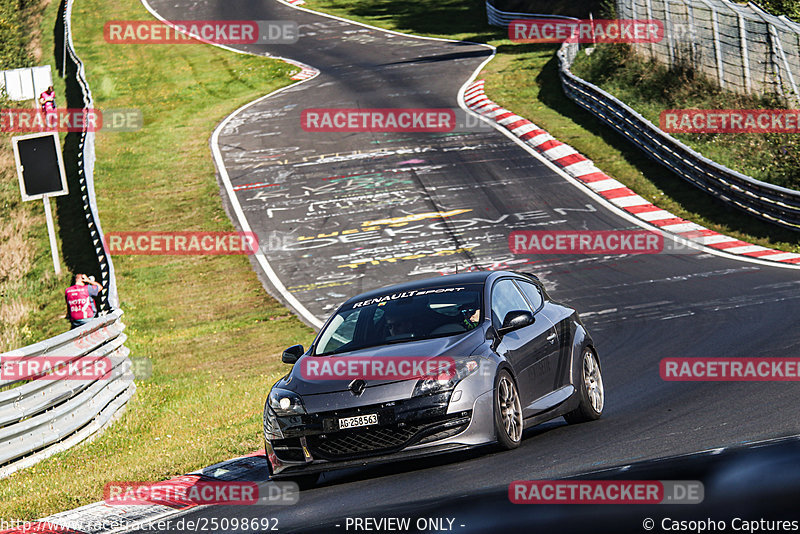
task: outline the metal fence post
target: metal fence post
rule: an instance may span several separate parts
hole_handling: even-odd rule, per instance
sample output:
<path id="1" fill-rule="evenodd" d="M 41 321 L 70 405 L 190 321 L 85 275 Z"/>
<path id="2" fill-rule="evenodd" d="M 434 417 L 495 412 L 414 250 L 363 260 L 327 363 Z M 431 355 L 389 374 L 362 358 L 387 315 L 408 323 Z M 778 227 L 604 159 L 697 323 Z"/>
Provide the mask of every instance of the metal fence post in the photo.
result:
<path id="1" fill-rule="evenodd" d="M 671 18 L 669 4 L 671 0 L 664 0 L 665 26 L 665 31 L 667 35 L 669 56 L 670 64 L 675 66 L 675 60 L 674 39 L 673 35 L 674 29 Z"/>
<path id="2" fill-rule="evenodd" d="M 652 11 L 652 7 L 651 0 L 646 0 L 646 5 L 647 15 L 648 21 L 653 19 Z M 650 41 L 649 46 L 650 56 L 651 60 L 655 60 L 656 58 L 654 51 L 654 47 L 652 41 Z"/>
<path id="3" fill-rule="evenodd" d="M 737 12 L 738 24 L 739 28 L 740 46 L 742 57 L 743 72 L 745 81 L 745 86 L 748 93 L 752 91 L 751 75 L 749 57 L 749 52 L 744 19 L 741 13 Z"/>
<path id="4" fill-rule="evenodd" d="M 687 19 L 689 26 L 689 31 L 691 42 L 691 51 L 692 57 L 691 59 L 694 64 L 698 60 L 697 47 L 697 33 L 694 16 L 694 9 L 691 1 L 683 0 L 687 11 Z"/>
<path id="5" fill-rule="evenodd" d="M 724 71 L 721 54 L 721 50 L 719 32 L 719 26 L 717 14 L 717 11 L 713 5 L 707 0 L 700 0 L 703 4 L 707 6 L 711 12 L 712 29 L 714 38 L 714 48 L 718 79 L 720 87 L 724 89 L 725 85 Z"/>

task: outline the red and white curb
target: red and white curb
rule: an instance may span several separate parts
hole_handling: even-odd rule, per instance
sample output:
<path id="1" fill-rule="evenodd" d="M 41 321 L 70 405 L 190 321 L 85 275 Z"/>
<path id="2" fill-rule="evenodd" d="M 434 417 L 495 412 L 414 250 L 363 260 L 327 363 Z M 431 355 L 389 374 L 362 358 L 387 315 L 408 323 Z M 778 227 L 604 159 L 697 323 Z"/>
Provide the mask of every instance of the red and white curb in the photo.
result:
<path id="1" fill-rule="evenodd" d="M 285 0 L 288 4 L 296 6 L 304 5 L 306 2 L 303 0 Z"/>
<path id="2" fill-rule="evenodd" d="M 90 534 L 120 532 L 136 528 L 141 525 L 151 525 L 201 505 L 189 501 L 167 500 L 153 500 L 146 504 L 110 505 L 102 501 L 94 503 L 72 510 L 62 512 L 6 530 L 0 531 L 0 534 Z M 265 482 L 266 464 L 265 451 L 261 450 L 250 454 L 207 467 L 198 471 L 170 479 L 164 482 L 172 487 L 183 487 L 188 488 L 202 481 L 244 481 Z"/>
<path id="3" fill-rule="evenodd" d="M 570 146 L 559 141 L 530 121 L 498 105 L 486 97 L 484 90 L 485 80 L 478 80 L 468 86 L 464 94 L 464 101 L 470 109 L 498 123 L 565 172 L 608 201 L 649 225 L 682 238 L 726 253 L 788 264 L 800 264 L 800 254 L 786 252 L 755 245 L 718 233 L 659 208 L 598 169 L 593 163 Z"/>
<path id="4" fill-rule="evenodd" d="M 318 70 L 301 64 L 301 70 L 293 75 L 292 74 L 291 79 L 296 80 L 306 80 L 315 77 L 319 72 Z"/>

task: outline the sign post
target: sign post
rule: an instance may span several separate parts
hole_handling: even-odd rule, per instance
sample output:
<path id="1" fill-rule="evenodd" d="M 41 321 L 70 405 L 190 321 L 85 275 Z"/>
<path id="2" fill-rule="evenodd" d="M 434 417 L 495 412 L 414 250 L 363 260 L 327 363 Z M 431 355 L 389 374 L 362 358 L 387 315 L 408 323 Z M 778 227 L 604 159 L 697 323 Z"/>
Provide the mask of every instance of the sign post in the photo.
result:
<path id="1" fill-rule="evenodd" d="M 61 270 L 49 197 L 67 195 L 68 189 L 62 155 L 59 144 L 58 134 L 53 132 L 11 137 L 20 186 L 22 200 L 27 201 L 41 198 L 43 200 L 49 239 L 55 274 L 60 276 Z"/>
<path id="2" fill-rule="evenodd" d="M 61 269 L 57 247 L 55 232 L 49 197 L 45 195 L 41 198 L 43 198 L 46 222 L 47 226 L 52 259 L 55 273 L 59 277 L 61 273 Z"/>

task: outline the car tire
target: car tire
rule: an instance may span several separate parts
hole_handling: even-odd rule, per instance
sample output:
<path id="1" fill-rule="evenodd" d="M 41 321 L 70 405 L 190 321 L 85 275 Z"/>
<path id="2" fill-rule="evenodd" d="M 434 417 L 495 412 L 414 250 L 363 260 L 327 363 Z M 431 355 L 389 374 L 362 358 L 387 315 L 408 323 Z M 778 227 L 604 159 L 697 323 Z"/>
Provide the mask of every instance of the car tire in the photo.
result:
<path id="1" fill-rule="evenodd" d="M 605 403 L 604 387 L 598 358 L 594 351 L 591 347 L 585 347 L 582 352 L 581 361 L 580 382 L 577 386 L 579 391 L 580 402 L 577 408 L 564 416 L 565 420 L 571 424 L 581 423 L 596 420 L 601 417 Z"/>
<path id="2" fill-rule="evenodd" d="M 523 431 L 523 421 L 519 393 L 514 379 L 507 370 L 501 369 L 495 379 L 494 394 L 494 424 L 497 443 L 503 449 L 508 450 L 516 448 L 520 445 Z"/>

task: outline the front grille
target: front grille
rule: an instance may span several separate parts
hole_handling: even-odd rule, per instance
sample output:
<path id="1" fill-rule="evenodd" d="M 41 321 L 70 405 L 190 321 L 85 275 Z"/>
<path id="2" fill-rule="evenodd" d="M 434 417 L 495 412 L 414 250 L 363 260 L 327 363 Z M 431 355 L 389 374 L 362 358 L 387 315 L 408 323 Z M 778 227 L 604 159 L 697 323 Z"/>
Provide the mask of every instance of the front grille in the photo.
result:
<path id="1" fill-rule="evenodd" d="M 470 416 L 463 414 L 459 416 L 450 416 L 445 419 L 401 425 L 393 425 L 363 429 L 355 431 L 344 431 L 308 437 L 308 446 L 312 457 L 330 460 L 344 460 L 384 453 L 391 453 L 408 446 L 420 443 L 427 443 L 453 436 L 465 430 L 469 424 Z"/>
<path id="2" fill-rule="evenodd" d="M 377 451 L 397 448 L 401 447 L 417 434 L 423 426 L 417 425 L 407 425 L 402 427 L 381 427 L 355 432 L 347 432 L 337 433 L 324 438 L 313 437 L 309 439 L 309 446 L 312 456 L 319 456 L 323 458 L 339 458 Z"/>

